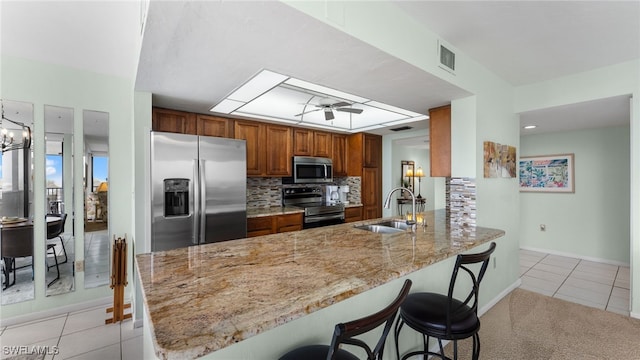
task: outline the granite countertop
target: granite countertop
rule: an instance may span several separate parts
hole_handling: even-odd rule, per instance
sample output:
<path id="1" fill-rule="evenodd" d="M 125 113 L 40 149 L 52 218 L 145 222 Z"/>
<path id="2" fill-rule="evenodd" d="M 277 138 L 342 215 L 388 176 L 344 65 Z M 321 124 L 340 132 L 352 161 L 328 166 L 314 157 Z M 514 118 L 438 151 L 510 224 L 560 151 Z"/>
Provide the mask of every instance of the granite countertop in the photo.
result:
<path id="1" fill-rule="evenodd" d="M 303 213 L 304 209 L 292 207 L 281 207 L 275 206 L 277 207 L 261 208 L 247 209 L 247 218 L 252 218 L 270 216 L 284 215 L 287 214 Z"/>
<path id="2" fill-rule="evenodd" d="M 478 227 L 471 231 L 451 227 L 445 220 L 444 210 L 424 212 L 428 227 L 419 227 L 414 237 L 410 232 L 391 234 L 380 234 L 353 228 L 353 225 L 375 223 L 382 219 L 358 222 L 223 242 L 136 256 L 136 264 L 141 283 L 156 356 L 163 359 L 183 359 L 200 357 L 285 323 L 433 264 L 504 235 L 502 230 Z"/>

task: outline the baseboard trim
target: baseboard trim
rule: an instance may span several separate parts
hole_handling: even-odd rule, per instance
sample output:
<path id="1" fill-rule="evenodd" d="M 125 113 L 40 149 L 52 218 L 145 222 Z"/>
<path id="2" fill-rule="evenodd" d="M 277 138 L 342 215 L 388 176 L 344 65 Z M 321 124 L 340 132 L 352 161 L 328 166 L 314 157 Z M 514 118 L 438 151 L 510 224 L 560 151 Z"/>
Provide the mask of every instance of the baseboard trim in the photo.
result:
<path id="1" fill-rule="evenodd" d="M 101 306 L 105 306 L 105 312 L 106 308 L 113 305 L 113 297 L 109 296 L 84 302 L 61 306 L 41 311 L 13 317 L 5 319 L 0 319 L 0 326 L 9 326 L 40 320 L 47 318 L 53 317 L 72 312 L 76 312 Z"/>
<path id="2" fill-rule="evenodd" d="M 134 320 L 133 327 L 135 328 L 139 328 L 143 327 L 144 321 L 143 319 L 137 319 L 139 320 Z"/>
<path id="3" fill-rule="evenodd" d="M 630 312 L 630 317 L 637 319 L 640 319 L 640 313 Z"/>
<path id="4" fill-rule="evenodd" d="M 583 256 L 578 254 L 545 249 L 531 247 L 521 246 L 520 249 L 550 254 L 553 255 L 561 256 L 579 259 L 589 261 L 619 266 L 629 267 L 631 263 L 627 262 L 623 262 L 606 259 L 586 256 Z"/>
<path id="5" fill-rule="evenodd" d="M 522 282 L 519 277 L 514 283 L 509 286 L 490 301 L 482 307 L 478 309 L 478 316 L 481 316 L 489 310 L 494 306 L 507 295 L 520 286 Z"/>

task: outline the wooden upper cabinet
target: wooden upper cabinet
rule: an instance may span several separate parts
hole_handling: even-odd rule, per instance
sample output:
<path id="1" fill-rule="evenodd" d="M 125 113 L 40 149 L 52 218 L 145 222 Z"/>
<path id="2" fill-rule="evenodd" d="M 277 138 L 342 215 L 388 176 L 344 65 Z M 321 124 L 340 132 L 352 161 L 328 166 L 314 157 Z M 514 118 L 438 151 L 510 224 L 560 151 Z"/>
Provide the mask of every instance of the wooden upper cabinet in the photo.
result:
<path id="1" fill-rule="evenodd" d="M 333 161 L 333 175 L 342 177 L 343 176 L 347 176 L 347 136 L 343 134 L 332 134 L 332 148 L 333 148 L 331 157 Z"/>
<path id="2" fill-rule="evenodd" d="M 314 146 L 313 147 L 313 156 L 321 157 L 325 157 L 329 158 L 332 154 L 332 138 L 331 133 L 318 131 L 314 131 L 313 142 Z"/>
<path id="3" fill-rule="evenodd" d="M 363 166 L 376 168 L 382 166 L 381 162 L 382 156 L 382 137 L 378 135 L 365 134 L 364 139 L 364 155 Z"/>
<path id="4" fill-rule="evenodd" d="M 264 174 L 264 167 L 266 156 L 266 149 L 262 148 L 265 136 L 264 127 L 262 123 L 250 121 L 236 120 L 234 123 L 234 139 L 246 139 L 247 160 L 247 176 L 260 176 Z"/>
<path id="5" fill-rule="evenodd" d="M 197 124 L 197 134 L 199 135 L 219 137 L 232 138 L 232 128 L 233 120 L 225 118 L 214 116 L 196 114 Z"/>
<path id="6" fill-rule="evenodd" d="M 332 153 L 332 134 L 328 132 L 317 131 L 301 128 L 293 128 L 293 155 L 300 156 L 331 157 Z"/>
<path id="7" fill-rule="evenodd" d="M 261 150 L 267 154 L 266 162 L 265 175 L 270 176 L 292 176 L 292 163 L 291 159 L 292 155 L 292 128 L 287 126 L 269 125 L 265 125 L 266 129 L 265 148 Z"/>
<path id="8" fill-rule="evenodd" d="M 189 134 L 196 134 L 196 115 L 193 113 L 179 111 L 160 108 L 153 108 L 152 113 L 152 131 L 158 131 Z"/>
<path id="9" fill-rule="evenodd" d="M 430 164 L 430 177 L 451 177 L 451 105 L 429 109 L 429 118 Z"/>
<path id="10" fill-rule="evenodd" d="M 308 129 L 300 128 L 294 128 L 293 133 L 293 155 L 298 156 L 312 156 L 313 152 L 313 131 Z"/>

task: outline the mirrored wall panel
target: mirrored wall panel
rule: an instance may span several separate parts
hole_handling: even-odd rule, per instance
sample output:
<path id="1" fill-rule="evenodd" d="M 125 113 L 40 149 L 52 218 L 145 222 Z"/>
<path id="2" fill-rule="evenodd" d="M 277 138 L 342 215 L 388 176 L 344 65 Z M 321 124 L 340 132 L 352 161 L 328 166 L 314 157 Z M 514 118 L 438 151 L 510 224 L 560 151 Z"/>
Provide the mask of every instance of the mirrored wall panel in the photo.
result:
<path id="1" fill-rule="evenodd" d="M 33 104 L 24 102 L 6 100 L 2 99 L 0 104 L 2 115 L 0 126 L 0 136 L 2 153 L 0 167 L 0 256 L 2 291 L 2 305 L 12 304 L 34 298 L 33 265 L 35 261 L 42 261 L 42 259 L 34 259 L 33 203 L 32 158 Z"/>
<path id="2" fill-rule="evenodd" d="M 73 231 L 74 216 L 73 201 L 73 178 L 74 174 L 73 163 L 73 147 L 74 109 L 70 108 L 46 105 L 44 109 L 45 137 L 45 184 L 46 255 L 47 266 L 46 273 L 46 295 L 49 296 L 67 293 L 74 290 L 75 286 L 74 275 L 74 250 L 75 239 Z"/>
<path id="3" fill-rule="evenodd" d="M 84 215 L 84 240 L 85 262 L 84 266 L 85 282 L 85 288 L 90 288 L 107 285 L 109 281 L 110 238 L 109 233 L 109 197 L 110 185 L 108 180 L 109 168 L 109 140 L 108 136 L 109 122 L 109 114 L 105 112 L 83 110 L 84 146 L 83 158 L 84 162 Z"/>

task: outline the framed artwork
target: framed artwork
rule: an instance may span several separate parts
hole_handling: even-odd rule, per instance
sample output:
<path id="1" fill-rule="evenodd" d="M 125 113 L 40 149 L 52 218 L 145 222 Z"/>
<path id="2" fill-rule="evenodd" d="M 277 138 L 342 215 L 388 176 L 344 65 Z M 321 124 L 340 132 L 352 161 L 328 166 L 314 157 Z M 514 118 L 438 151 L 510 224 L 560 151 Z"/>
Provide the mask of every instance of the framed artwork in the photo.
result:
<path id="1" fill-rule="evenodd" d="M 484 162 L 484 178 L 516 178 L 516 147 L 487 141 L 483 142 Z"/>
<path id="2" fill-rule="evenodd" d="M 568 193 L 574 193 L 574 154 L 558 154 L 560 155 L 533 156 L 521 157 L 519 162 L 520 192 L 545 192 Z"/>

